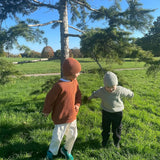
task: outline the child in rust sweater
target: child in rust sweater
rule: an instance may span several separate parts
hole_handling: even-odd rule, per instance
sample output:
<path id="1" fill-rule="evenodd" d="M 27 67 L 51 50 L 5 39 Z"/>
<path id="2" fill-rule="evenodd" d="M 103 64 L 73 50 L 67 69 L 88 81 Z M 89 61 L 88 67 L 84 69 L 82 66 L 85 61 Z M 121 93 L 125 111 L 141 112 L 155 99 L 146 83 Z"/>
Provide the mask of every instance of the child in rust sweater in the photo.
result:
<path id="1" fill-rule="evenodd" d="M 51 160 L 57 155 L 61 142 L 65 134 L 66 140 L 65 145 L 61 147 L 60 152 L 64 155 L 66 159 L 70 160 L 74 160 L 74 159 L 71 153 L 74 143 L 77 137 L 77 124 L 76 119 L 79 109 L 81 102 L 81 93 L 78 85 L 77 78 L 79 75 L 81 70 L 81 66 L 79 62 L 73 58 L 69 58 L 64 61 L 64 62 L 62 66 L 63 73 L 63 77 L 58 81 L 48 93 L 46 97 L 44 106 L 43 110 L 43 114 L 47 117 L 49 113 L 52 113 L 52 119 L 55 125 L 53 131 L 52 139 L 47 154 L 46 159 Z"/>

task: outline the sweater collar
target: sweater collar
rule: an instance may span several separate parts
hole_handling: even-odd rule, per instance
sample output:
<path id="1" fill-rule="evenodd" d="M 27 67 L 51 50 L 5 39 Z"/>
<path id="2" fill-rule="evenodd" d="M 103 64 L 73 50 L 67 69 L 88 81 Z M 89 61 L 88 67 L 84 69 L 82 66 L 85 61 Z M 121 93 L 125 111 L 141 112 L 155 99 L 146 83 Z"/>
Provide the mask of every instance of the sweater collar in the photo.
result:
<path id="1" fill-rule="evenodd" d="M 72 82 L 69 80 L 67 80 L 63 78 L 62 78 L 59 80 L 66 82 Z"/>

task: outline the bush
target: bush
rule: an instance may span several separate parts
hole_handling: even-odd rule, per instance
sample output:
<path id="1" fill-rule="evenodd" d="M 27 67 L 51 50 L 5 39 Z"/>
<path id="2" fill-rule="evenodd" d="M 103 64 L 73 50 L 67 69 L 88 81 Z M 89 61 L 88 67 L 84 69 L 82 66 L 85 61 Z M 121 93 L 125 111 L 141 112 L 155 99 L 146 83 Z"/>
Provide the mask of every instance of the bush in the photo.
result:
<path id="1" fill-rule="evenodd" d="M 3 59 L 0 59 L 0 83 L 1 85 L 6 83 L 10 81 L 11 81 L 13 75 L 14 76 L 20 75 L 20 72 L 15 69 L 13 64 L 11 63 L 13 62 L 9 62 Z"/>
<path id="2" fill-rule="evenodd" d="M 53 49 L 49 46 L 47 46 L 43 48 L 41 55 L 42 58 L 53 58 L 54 54 L 54 53 Z"/>

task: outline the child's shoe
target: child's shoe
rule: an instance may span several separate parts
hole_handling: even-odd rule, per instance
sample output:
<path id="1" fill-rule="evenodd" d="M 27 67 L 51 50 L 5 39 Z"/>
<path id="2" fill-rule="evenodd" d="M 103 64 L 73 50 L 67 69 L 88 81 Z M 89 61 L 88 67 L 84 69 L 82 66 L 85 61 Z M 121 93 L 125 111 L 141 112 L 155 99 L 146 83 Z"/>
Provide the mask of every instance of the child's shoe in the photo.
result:
<path id="1" fill-rule="evenodd" d="M 46 160 L 53 160 L 53 154 L 49 151 L 47 151 Z"/>
<path id="2" fill-rule="evenodd" d="M 68 152 L 64 147 L 65 146 L 61 147 L 61 152 L 65 157 L 67 160 L 74 160 L 73 156 L 70 154 Z"/>

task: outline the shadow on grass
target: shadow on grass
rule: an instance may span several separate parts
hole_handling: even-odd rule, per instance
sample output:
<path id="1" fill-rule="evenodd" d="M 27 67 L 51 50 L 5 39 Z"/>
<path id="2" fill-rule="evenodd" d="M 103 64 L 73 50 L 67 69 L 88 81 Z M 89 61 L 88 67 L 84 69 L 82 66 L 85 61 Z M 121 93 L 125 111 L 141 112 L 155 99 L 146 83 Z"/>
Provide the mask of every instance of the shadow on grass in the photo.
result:
<path id="1" fill-rule="evenodd" d="M 33 160 L 37 160 L 44 159 L 46 155 L 46 150 L 47 152 L 49 145 L 48 147 L 47 143 L 39 143 L 35 142 L 32 138 L 32 135 L 30 135 L 30 131 L 33 130 L 41 128 L 46 128 L 46 124 L 42 125 L 38 125 L 28 126 L 22 125 L 16 126 L 10 125 L 4 124 L 6 125 L 1 125 L 0 136 L 1 134 L 0 139 L 2 146 L 2 148 L 0 148 L 0 158 L 7 159 L 26 160 L 24 159 Z M 97 139 L 91 139 L 87 141 L 83 142 L 82 143 L 80 138 L 78 138 L 74 146 L 74 149 L 80 151 L 85 152 L 86 148 L 94 149 L 98 149 L 101 148 L 101 145 Z M 16 142 L 16 140 L 11 144 L 10 142 L 13 136 L 14 136 L 17 135 L 21 138 L 23 138 L 24 143 L 18 142 Z M 26 155 L 26 154 L 30 156 L 30 158 L 20 158 L 20 156 Z M 57 158 L 65 158 L 59 153 L 58 153 Z"/>
<path id="2" fill-rule="evenodd" d="M 1 125 L 0 136 L 1 134 L 0 139 L 2 146 L 2 147 L 0 150 L 0 157 L 5 158 L 7 159 L 19 154 L 25 154 L 27 153 L 32 155 L 32 159 L 39 159 L 45 156 L 46 151 L 48 147 L 47 144 L 40 144 L 36 142 L 35 143 L 31 137 L 30 132 L 30 131 L 37 128 L 43 128 L 45 127 L 40 125 L 34 126 L 28 126 L 22 125 L 24 124 L 15 127 L 15 126 L 7 124 L 4 125 Z M 24 138 L 22 139 L 26 141 L 26 144 L 18 142 L 16 143 L 10 144 L 10 142 L 11 138 L 15 135 L 19 135 L 19 138 Z M 28 157 L 27 159 L 29 159 Z"/>
<path id="3" fill-rule="evenodd" d="M 11 98 L 2 98 L 4 99 L 0 99 L 0 103 L 1 107 L 0 106 L 0 111 L 4 111 L 5 108 L 7 103 L 13 102 L 15 100 Z"/>
<path id="4" fill-rule="evenodd" d="M 34 141 L 30 132 L 32 131 L 46 128 L 46 123 L 44 119 L 45 119 L 40 113 L 43 107 L 44 102 L 41 101 L 41 100 L 35 103 L 35 100 L 32 100 L 21 103 L 17 103 L 16 105 L 15 101 L 13 104 L 9 103 L 7 105 L 7 102 L 12 102 L 8 99 L 4 99 L 6 100 L 0 101 L 2 106 L 4 106 L 2 110 L 2 111 L 7 113 L 3 115 L 6 116 L 6 121 L 4 119 L 0 124 L 0 158 L 7 159 L 17 159 L 22 160 L 22 158 L 13 158 L 15 157 L 19 157 L 20 155 L 27 154 L 31 155 L 32 158 L 29 159 L 40 159 L 43 157 L 45 157 L 48 146 L 47 144 L 41 144 Z M 7 120 L 7 116 L 12 115 L 14 115 L 14 113 L 19 113 L 23 115 L 25 114 L 26 115 L 31 114 L 33 122 L 32 124 L 25 122 L 25 117 L 23 122 L 19 125 L 12 124 L 11 120 L 7 121 Z M 14 139 L 12 143 L 12 140 L 15 136 L 18 140 Z M 34 114 L 35 111 L 35 113 L 39 110 L 38 114 Z M 22 138 L 22 143 L 18 141 L 21 141 Z M 30 158 L 25 158 L 28 159 Z"/>
<path id="5" fill-rule="evenodd" d="M 25 101 L 13 102 L 15 101 L 10 99 L 6 99 L 4 100 L 0 100 L 2 106 L 4 106 L 2 110 L 2 111 L 6 111 L 6 116 L 9 116 L 11 112 L 11 114 L 18 113 L 27 115 L 31 114 L 33 122 L 34 123 L 27 123 L 21 122 L 21 124 L 20 125 L 16 125 L 12 124 L 11 120 L 7 121 L 7 117 L 2 123 L 0 123 L 0 158 L 4 159 L 25 160 L 38 160 L 42 159 L 46 156 L 46 152 L 48 149 L 48 144 L 42 141 L 39 143 L 37 142 L 32 138 L 31 131 L 48 128 L 46 122 L 42 121 L 42 123 L 40 118 L 45 118 L 41 116 L 43 115 L 37 114 L 33 114 L 38 111 L 40 112 L 42 110 L 44 102 L 44 99 L 32 100 Z M 97 139 L 84 142 L 81 142 L 81 139 L 77 139 L 77 140 L 74 147 L 76 150 L 80 150 L 85 151 L 86 147 L 87 148 L 97 149 L 101 147 Z M 65 158 L 59 153 L 57 157 L 57 159 L 63 157 L 61 158 Z M 30 156 L 27 158 L 21 158 L 26 155 Z M 17 141 L 15 138 L 13 141 L 13 137 L 17 138 Z M 51 131 L 53 128 L 53 126 L 51 126 Z"/>
<path id="6" fill-rule="evenodd" d="M 14 102 L 14 100 L 4 99 L 6 100 L 1 101 L 3 100 L 0 100 L 0 104 L 5 107 L 1 108 L 3 111 L 16 112 L 29 113 L 37 111 L 40 111 L 41 113 L 44 103 L 44 99 L 39 100 L 41 99 L 36 100 L 32 99 L 34 100 L 30 100 L 20 103 L 22 102 Z"/>
<path id="7" fill-rule="evenodd" d="M 80 138 L 77 138 L 76 142 L 74 146 L 74 150 L 75 148 L 76 150 L 84 152 L 86 149 L 87 148 L 94 149 L 98 149 L 102 148 L 100 141 L 97 139 L 91 139 L 87 141 L 83 142 L 82 143 Z"/>
<path id="8" fill-rule="evenodd" d="M 21 104 L 15 104 L 10 105 L 10 103 L 6 104 L 5 105 L 5 110 L 8 111 L 13 114 L 18 112 L 21 114 L 25 113 L 27 116 L 27 114 L 31 114 L 33 123 L 27 123 L 21 122 L 21 124 L 19 125 L 12 124 L 11 120 L 7 121 L 7 120 L 0 123 L 0 142 L 1 146 L 0 151 L 0 158 L 6 159 L 23 160 L 38 160 L 42 159 L 46 156 L 46 152 L 48 149 L 48 144 L 42 141 L 39 143 L 32 138 L 31 132 L 35 130 L 43 129 L 47 128 L 52 130 L 54 126 L 47 126 L 46 121 L 44 121 L 44 117 L 39 114 L 37 115 L 33 113 L 37 111 L 37 110 L 41 110 L 44 102 L 40 101 L 35 103 L 35 102 L 36 101 L 32 100 L 30 101 L 26 101 Z M 88 148 L 97 149 L 101 147 L 98 140 L 93 140 L 91 139 L 85 142 L 82 142 L 80 138 L 78 138 L 73 149 L 80 150 L 84 152 L 86 148 Z M 64 157 L 59 153 L 57 157 L 57 159 L 62 157 L 62 160 Z M 21 158 L 24 157 L 27 155 L 31 157 L 25 158 Z M 15 137 L 18 138 L 13 140 L 12 140 L 14 136 Z M 29 105 L 27 104 L 31 104 L 31 106 Z M 7 111 L 7 115 L 8 117 L 8 113 Z M 2 102 L 5 103 L 5 101 Z M 32 105 L 33 103 L 34 107 Z"/>
<path id="9" fill-rule="evenodd" d="M 23 158 L 26 159 L 33 159 L 31 160 L 35 159 L 36 160 L 44 158 L 46 155 L 46 151 L 48 148 L 49 147 L 45 144 L 41 144 L 34 142 L 28 142 L 27 144 L 17 143 L 13 144 L 5 145 L 1 151 L 0 152 L 1 157 L 6 158 L 8 158 L 14 157 L 21 154 L 22 155 L 27 153 L 31 155 L 31 157 L 29 158 Z M 16 159 L 20 159 L 22 160 L 22 158 L 15 158 Z M 11 158 L 13 159 L 15 159 L 13 158 Z"/>

